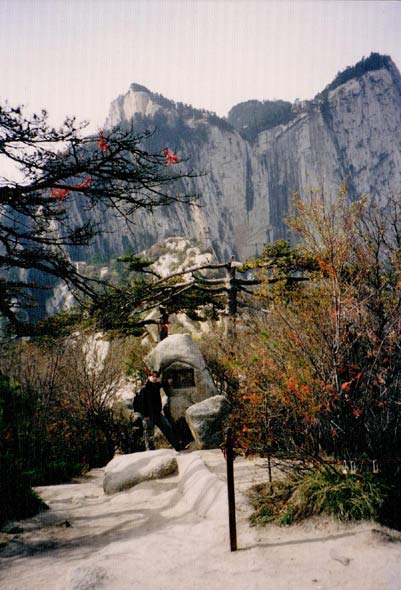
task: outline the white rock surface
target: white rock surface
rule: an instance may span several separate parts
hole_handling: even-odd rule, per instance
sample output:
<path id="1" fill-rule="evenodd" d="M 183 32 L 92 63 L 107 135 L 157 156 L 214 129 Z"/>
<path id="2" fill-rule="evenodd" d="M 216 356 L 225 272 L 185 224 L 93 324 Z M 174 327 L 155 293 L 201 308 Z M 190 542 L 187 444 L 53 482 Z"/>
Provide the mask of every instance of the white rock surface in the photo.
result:
<path id="1" fill-rule="evenodd" d="M 200 350 L 192 338 L 190 334 L 173 334 L 161 341 L 147 356 L 145 360 L 146 364 L 153 370 L 157 370 L 163 375 L 170 370 L 193 369 L 194 373 L 194 386 L 175 388 L 173 387 L 167 391 L 169 410 L 174 421 L 185 417 L 185 412 L 188 407 L 210 397 L 216 395 L 217 391 Z"/>
<path id="2" fill-rule="evenodd" d="M 267 478 L 266 465 L 238 457 L 234 462 L 238 552 L 230 552 L 228 523 L 226 469 L 223 454 L 218 450 L 178 455 L 179 473 L 171 478 L 145 482 L 120 494 L 107 496 L 102 492 L 102 470 L 93 470 L 78 484 L 44 487 L 37 490 L 50 507 L 48 511 L 20 523 L 25 532 L 7 536 L 0 545 L 0 586 L 2 590 L 175 590 L 224 590 L 267 590 L 311 590 L 315 589 L 360 590 L 399 590 L 401 573 L 401 551 L 400 534 L 381 527 L 376 523 L 342 524 L 329 519 L 316 519 L 299 526 L 281 527 L 249 527 L 250 505 L 242 492 L 252 484 Z M 71 527 L 60 526 L 67 518 Z"/>
<path id="3" fill-rule="evenodd" d="M 351 198 L 372 195 L 380 200 L 392 195 L 398 195 L 401 180 L 401 78 L 395 65 L 390 63 L 389 67 L 367 72 L 360 77 L 349 80 L 329 93 L 326 104 L 322 99 L 303 101 L 293 121 L 259 133 L 253 144 L 245 140 L 223 120 L 214 119 L 206 114 L 195 118 L 176 109 L 173 102 L 165 104 L 155 94 L 134 84 L 126 95 L 113 102 L 110 112 L 114 124 L 119 121 L 128 122 L 136 112 L 146 116 L 162 112 L 168 122 L 163 130 L 163 138 L 170 136 L 172 144 L 179 145 L 180 153 L 191 155 L 191 168 L 208 172 L 187 186 L 200 194 L 202 207 L 174 207 L 156 211 L 153 217 L 140 216 L 143 235 L 152 235 L 154 242 L 172 235 L 190 236 L 212 245 L 220 259 L 228 259 L 234 252 L 241 260 L 261 250 L 263 244 L 283 236 L 287 230 L 283 219 L 288 215 L 293 191 L 306 196 L 310 187 L 317 188 L 324 184 L 326 192 L 336 194 L 342 181 L 347 180 Z M 116 234 L 115 239 L 122 239 L 122 235 Z"/>
<path id="4" fill-rule="evenodd" d="M 178 468 L 176 458 L 177 454 L 174 450 L 168 449 L 159 449 L 152 451 L 147 451 L 125 455 L 119 455 L 114 458 L 106 465 L 103 483 L 103 487 L 105 494 L 110 495 L 133 487 L 144 481 L 166 477 L 176 473 Z"/>
<path id="5" fill-rule="evenodd" d="M 103 587 L 103 588 L 109 577 L 105 568 L 100 566 L 86 566 L 84 565 L 79 567 L 71 569 L 67 586 L 71 590 L 98 590 Z"/>
<path id="6" fill-rule="evenodd" d="M 229 413 L 231 408 L 227 399 L 221 395 L 217 395 L 190 406 L 186 411 L 185 415 L 187 423 L 194 438 L 197 449 L 213 449 L 218 448 L 222 441 L 223 424 Z"/>

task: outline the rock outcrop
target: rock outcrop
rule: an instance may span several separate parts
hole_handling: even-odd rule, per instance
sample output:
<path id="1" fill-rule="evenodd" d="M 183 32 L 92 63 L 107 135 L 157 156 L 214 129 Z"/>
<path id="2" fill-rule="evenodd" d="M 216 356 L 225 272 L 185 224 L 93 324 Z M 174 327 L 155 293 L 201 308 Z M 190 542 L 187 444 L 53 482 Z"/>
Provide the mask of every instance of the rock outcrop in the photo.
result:
<path id="1" fill-rule="evenodd" d="M 105 494 L 110 495 L 130 488 L 144 481 L 166 477 L 175 474 L 178 469 L 175 451 L 168 449 L 158 449 L 160 450 L 142 452 L 125 455 L 119 455 L 115 457 L 106 465 L 103 483 L 103 487 Z"/>
<path id="2" fill-rule="evenodd" d="M 229 414 L 231 407 L 227 399 L 221 395 L 217 395 L 213 397 L 193 405 L 186 410 L 186 420 L 192 434 L 197 449 L 211 449 L 218 448 L 223 441 L 222 439 L 224 422 Z"/>
<path id="3" fill-rule="evenodd" d="M 168 376 L 172 376 L 172 384 L 164 387 L 168 397 L 167 410 L 174 422 L 184 418 L 187 408 L 199 402 L 216 395 L 217 391 L 210 374 L 206 366 L 205 361 L 199 349 L 189 334 L 174 334 L 161 341 L 144 360 L 151 370 L 158 370 L 161 374 L 163 383 L 166 383 Z"/>

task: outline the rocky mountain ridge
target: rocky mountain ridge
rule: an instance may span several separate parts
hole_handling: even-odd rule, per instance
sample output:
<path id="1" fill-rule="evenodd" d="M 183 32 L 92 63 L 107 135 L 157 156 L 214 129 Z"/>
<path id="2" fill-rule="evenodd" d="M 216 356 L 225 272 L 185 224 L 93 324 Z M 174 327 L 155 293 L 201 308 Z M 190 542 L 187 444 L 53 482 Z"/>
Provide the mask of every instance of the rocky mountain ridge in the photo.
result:
<path id="1" fill-rule="evenodd" d="M 292 194 L 307 195 L 310 189 L 324 186 L 325 192 L 335 195 L 344 180 L 347 184 L 350 200 L 370 195 L 381 202 L 401 192 L 401 75 L 390 57 L 373 54 L 338 75 L 325 89 L 311 100 L 290 104 L 283 101 L 250 101 L 234 106 L 226 120 L 210 112 L 172 101 L 137 84 L 132 84 L 127 93 L 112 102 L 104 131 L 115 126 L 134 125 L 138 130 L 147 129 L 155 130 L 145 148 L 159 153 L 166 146 L 177 151 L 183 161 L 177 165 L 183 172 L 189 168 L 206 174 L 182 182 L 182 191 L 195 192 L 201 195 L 198 205 L 175 205 L 156 210 L 151 214 L 140 211 L 136 214 L 134 231 L 115 219 L 108 219 L 104 230 L 85 251 L 71 253 L 72 259 L 81 260 L 103 267 L 112 259 L 129 252 L 140 252 L 168 238 L 183 237 L 195 240 L 213 253 L 219 261 L 228 260 L 233 254 L 239 261 L 259 253 L 265 243 L 290 236 L 285 221 L 290 210 Z M 73 206 L 73 215 L 81 219 L 85 216 L 77 201 Z M 253 125 L 251 137 L 247 138 L 249 124 Z"/>
<path id="2" fill-rule="evenodd" d="M 137 230 L 132 236 L 118 228 L 110 227 L 110 234 L 102 236 L 92 250 L 105 257 L 132 249 L 139 251 L 167 237 L 184 236 L 209 244 L 220 260 L 233 255 L 243 259 L 260 251 L 264 243 L 288 236 L 285 219 L 289 212 L 292 192 L 305 196 L 309 189 L 324 186 L 326 192 L 336 193 L 345 179 L 352 200 L 368 194 L 380 200 L 400 192 L 401 180 L 401 74 L 389 57 L 373 55 L 350 69 L 351 73 L 343 82 L 333 83 L 313 99 L 292 105 L 281 101 L 281 123 L 256 132 L 253 141 L 245 139 L 235 127 L 235 118 L 221 119 L 212 113 L 169 100 L 137 84 L 132 84 L 126 95 L 118 97 L 111 105 L 106 127 L 133 124 L 139 128 L 156 129 L 148 149 L 160 150 L 167 145 L 184 157 L 189 155 L 190 161 L 178 165 L 206 172 L 204 176 L 186 182 L 185 189 L 201 193 L 200 206 L 175 206 L 157 211 L 151 216 L 139 213 L 137 217 Z"/>

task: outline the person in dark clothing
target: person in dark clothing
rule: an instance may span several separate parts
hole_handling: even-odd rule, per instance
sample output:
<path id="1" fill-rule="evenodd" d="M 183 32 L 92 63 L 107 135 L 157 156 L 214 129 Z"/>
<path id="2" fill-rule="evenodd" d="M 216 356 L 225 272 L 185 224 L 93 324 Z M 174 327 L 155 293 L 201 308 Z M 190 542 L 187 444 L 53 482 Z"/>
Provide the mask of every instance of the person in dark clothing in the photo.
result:
<path id="1" fill-rule="evenodd" d="M 176 451 L 180 450 L 170 423 L 162 412 L 161 385 L 158 371 L 153 371 L 148 380 L 144 388 L 143 410 L 144 426 L 144 434 L 146 450 L 154 450 L 154 425 L 158 427 Z"/>

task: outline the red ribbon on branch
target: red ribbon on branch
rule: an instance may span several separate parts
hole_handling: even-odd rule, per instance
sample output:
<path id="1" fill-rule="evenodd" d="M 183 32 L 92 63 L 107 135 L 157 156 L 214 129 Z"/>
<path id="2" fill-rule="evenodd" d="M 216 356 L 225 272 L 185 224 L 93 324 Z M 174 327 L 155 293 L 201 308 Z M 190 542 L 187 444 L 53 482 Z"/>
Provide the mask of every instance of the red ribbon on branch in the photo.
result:
<path id="1" fill-rule="evenodd" d="M 167 165 L 171 165 L 179 162 L 180 161 L 176 153 L 173 153 L 168 150 L 168 148 L 166 148 L 162 150 L 162 154 L 166 157 L 167 163 Z"/>
<path id="2" fill-rule="evenodd" d="M 51 191 L 51 195 L 58 200 L 63 200 L 68 193 L 69 193 L 71 189 L 63 188 L 52 188 Z M 100 137 L 98 143 L 99 148 L 105 153 L 109 150 L 109 145 L 104 138 L 104 133 L 102 129 L 99 133 Z M 72 189 L 82 189 L 89 185 L 92 179 L 89 176 L 84 182 L 78 185 L 73 185 Z"/>
<path id="3" fill-rule="evenodd" d="M 57 199 L 60 200 L 64 199 L 66 195 L 70 192 L 71 189 L 63 188 L 55 188 L 51 189 L 51 195 Z M 93 178 L 89 177 L 82 183 L 77 185 L 73 185 L 72 188 L 75 189 L 82 189 L 89 185 L 92 179 Z"/>
<path id="4" fill-rule="evenodd" d="M 100 138 L 98 142 L 99 149 L 100 148 L 103 152 L 103 153 L 107 152 L 109 148 L 109 144 L 107 144 L 104 138 L 104 133 L 105 132 L 101 131 L 99 133 Z"/>

